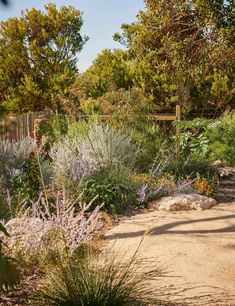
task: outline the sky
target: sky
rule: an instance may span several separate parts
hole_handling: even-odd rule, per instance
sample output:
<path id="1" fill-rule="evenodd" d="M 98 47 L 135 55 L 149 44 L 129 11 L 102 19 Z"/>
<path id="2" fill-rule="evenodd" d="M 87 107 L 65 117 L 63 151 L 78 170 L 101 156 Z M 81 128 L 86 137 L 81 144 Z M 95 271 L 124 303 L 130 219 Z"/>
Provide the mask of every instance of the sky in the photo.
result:
<path id="1" fill-rule="evenodd" d="M 7 7 L 0 6 L 0 20 L 5 20 L 10 17 L 19 16 L 22 10 L 29 9 L 33 7 L 39 9 L 43 9 L 44 5 L 48 3 L 48 2 L 57 4 L 59 6 L 66 5 L 70 5 L 82 11 L 83 13 L 84 24 L 82 28 L 82 34 L 88 36 L 89 40 L 84 47 L 79 57 L 78 67 L 81 72 L 85 71 L 91 64 L 101 50 L 105 48 L 121 48 L 120 44 L 113 41 L 112 37 L 115 32 L 119 32 L 122 23 L 129 23 L 136 20 L 136 16 L 140 10 L 144 8 L 143 0 L 53 0 L 9 0 L 11 4 Z"/>

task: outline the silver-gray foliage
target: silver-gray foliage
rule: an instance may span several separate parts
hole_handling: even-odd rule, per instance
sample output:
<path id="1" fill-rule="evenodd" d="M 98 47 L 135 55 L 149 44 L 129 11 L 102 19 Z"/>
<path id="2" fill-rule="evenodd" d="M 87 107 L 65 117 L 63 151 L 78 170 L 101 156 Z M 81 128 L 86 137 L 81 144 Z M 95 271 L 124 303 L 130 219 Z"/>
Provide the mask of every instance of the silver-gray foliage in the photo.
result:
<path id="1" fill-rule="evenodd" d="M 90 127 L 86 137 L 76 137 L 72 139 L 64 136 L 64 138 L 53 146 L 50 152 L 53 166 L 55 179 L 62 183 L 68 180 L 74 181 L 78 181 L 99 170 L 111 167 L 125 167 L 132 168 L 136 160 L 137 148 L 132 142 L 130 136 L 126 135 L 120 131 L 113 130 L 109 125 L 105 126 L 96 124 L 92 124 Z"/>
<path id="2" fill-rule="evenodd" d="M 35 151 L 36 145 L 33 139 L 31 138 L 25 138 L 18 142 L 0 141 L 0 184 L 1 188 L 8 187 L 4 185 L 7 184 L 8 180 L 11 179 L 16 176 L 20 176 L 22 173 L 22 168 L 25 160 L 30 154 L 31 153 Z"/>

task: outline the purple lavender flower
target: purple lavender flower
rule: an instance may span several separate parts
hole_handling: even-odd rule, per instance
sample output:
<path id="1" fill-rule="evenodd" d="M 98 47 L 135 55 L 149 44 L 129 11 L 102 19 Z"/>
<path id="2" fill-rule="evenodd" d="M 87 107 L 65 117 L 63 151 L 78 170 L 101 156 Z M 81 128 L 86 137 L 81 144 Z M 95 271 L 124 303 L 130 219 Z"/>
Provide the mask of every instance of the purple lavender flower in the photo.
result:
<path id="1" fill-rule="evenodd" d="M 185 179 L 179 179 L 176 184 L 176 192 L 192 193 L 190 192 L 194 191 L 194 185 L 193 187 L 194 180 L 193 180 L 189 178 Z"/>
<path id="2" fill-rule="evenodd" d="M 69 176 L 71 180 L 75 181 L 79 181 L 82 179 L 91 175 L 98 170 L 96 166 L 91 164 L 80 154 L 81 155 L 77 156 L 75 160 L 71 162 L 71 164 L 69 170 Z"/>
<path id="3" fill-rule="evenodd" d="M 151 178 L 155 178 L 158 172 L 160 172 L 160 169 L 162 165 L 162 162 L 160 162 L 156 165 L 154 165 L 156 166 L 152 168 L 149 172 L 149 177 Z"/>
<path id="4" fill-rule="evenodd" d="M 148 184 L 146 183 L 142 185 L 138 191 L 139 196 L 139 200 L 141 203 L 145 202 L 147 196 L 147 192 Z"/>
<path id="5" fill-rule="evenodd" d="M 71 254 L 82 244 L 92 239 L 94 235 L 94 232 L 103 226 L 103 222 L 100 220 L 102 215 L 100 211 L 102 205 L 96 207 L 92 212 L 88 213 L 89 208 L 91 207 L 92 203 L 86 204 L 73 203 L 67 198 L 65 193 L 58 194 L 57 201 L 53 204 L 46 201 L 43 196 L 36 202 L 32 203 L 32 210 L 28 209 L 22 217 L 13 219 L 6 224 L 6 226 L 11 236 L 5 239 L 8 246 L 16 256 L 18 252 L 22 254 L 26 254 L 30 256 L 38 253 L 44 254 L 48 251 L 58 252 L 59 251 L 65 250 Z M 75 204 L 80 206 L 80 210 L 75 209 Z"/>

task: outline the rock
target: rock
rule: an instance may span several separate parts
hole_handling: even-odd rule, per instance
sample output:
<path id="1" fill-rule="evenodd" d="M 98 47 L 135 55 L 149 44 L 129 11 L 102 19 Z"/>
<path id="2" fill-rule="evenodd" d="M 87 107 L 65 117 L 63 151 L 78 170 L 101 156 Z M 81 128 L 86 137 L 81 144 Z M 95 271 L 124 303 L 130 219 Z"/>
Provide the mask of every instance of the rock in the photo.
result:
<path id="1" fill-rule="evenodd" d="M 157 203 L 157 209 L 159 210 L 170 211 L 191 210 L 203 210 L 208 209 L 217 204 L 216 200 L 213 199 L 208 197 L 197 194 L 178 194 L 170 196 L 164 197 Z"/>
<path id="2" fill-rule="evenodd" d="M 221 160 L 217 160 L 213 162 L 212 165 L 212 166 L 217 167 L 224 167 L 224 165 L 222 161 Z"/>
<path id="3" fill-rule="evenodd" d="M 228 179 L 235 176 L 235 168 L 233 167 L 226 167 L 223 163 L 222 161 L 218 160 L 217 160 L 213 162 L 212 165 L 213 166 L 216 168 L 217 168 L 219 175 L 220 178 L 228 178 Z"/>
<path id="4" fill-rule="evenodd" d="M 223 178 L 230 178 L 235 175 L 235 168 L 231 167 L 224 167 L 222 168 L 218 168 L 219 174 L 220 177 Z"/>

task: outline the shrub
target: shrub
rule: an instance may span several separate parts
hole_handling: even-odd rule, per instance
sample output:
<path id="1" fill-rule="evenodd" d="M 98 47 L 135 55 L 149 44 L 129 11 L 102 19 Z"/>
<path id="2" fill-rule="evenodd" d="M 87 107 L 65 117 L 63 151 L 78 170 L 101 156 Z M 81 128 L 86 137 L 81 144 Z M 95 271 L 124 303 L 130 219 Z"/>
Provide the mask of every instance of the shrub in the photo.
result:
<path id="1" fill-rule="evenodd" d="M 96 196 L 96 200 L 94 201 L 93 206 L 104 202 L 104 209 L 112 213 L 120 213 L 124 211 L 127 206 L 133 204 L 137 203 L 137 198 L 138 184 L 133 180 L 132 173 L 128 169 L 121 167 L 118 168 L 116 167 L 113 168 L 109 167 L 98 172 L 93 175 L 87 179 L 84 183 L 84 192 L 83 194 L 85 201 L 89 201 Z"/>
<path id="2" fill-rule="evenodd" d="M 71 172 L 76 173 L 75 169 L 77 165 L 82 163 L 87 165 L 92 168 L 100 169 L 117 166 L 125 166 L 130 167 L 134 165 L 136 154 L 136 148 L 132 145 L 130 137 L 121 132 L 112 130 L 109 126 L 103 126 L 94 124 L 90 126 L 87 136 L 80 138 L 76 137 L 71 139 L 67 137 L 63 138 L 63 140 L 54 146 L 51 151 L 51 156 L 53 163 L 55 175 L 58 179 L 62 177 L 67 180 L 71 176 Z M 83 172 L 83 168 L 76 169 Z M 83 174 L 76 174 L 80 178 Z"/>
<path id="3" fill-rule="evenodd" d="M 5 224 L 10 236 L 5 238 L 5 242 L 11 252 L 11 255 L 17 258 L 21 258 L 26 262 L 31 262 L 50 257 L 55 258 L 60 253 L 67 252 L 65 253 L 71 254 L 82 244 L 92 239 L 95 231 L 103 224 L 99 222 L 101 215 L 99 211 L 101 207 L 97 206 L 95 210 L 90 213 L 87 212 L 92 204 L 82 204 L 71 202 L 64 193 L 63 195 L 58 197 L 55 203 L 48 203 L 44 198 L 40 198 L 37 202 L 32 202 L 31 210 L 28 208 L 22 216 L 11 220 Z M 79 206 L 79 212 L 74 208 Z"/>
<path id="4" fill-rule="evenodd" d="M 234 143 L 235 131 L 235 111 L 230 111 L 232 112 L 227 112 L 220 118 L 212 120 L 204 119 L 197 119 L 190 121 L 186 121 L 177 123 L 184 131 L 181 135 L 180 139 L 181 149 L 181 158 L 201 159 L 213 161 L 216 160 L 220 160 L 228 165 L 235 166 L 235 147 Z"/>
<path id="5" fill-rule="evenodd" d="M 28 198 L 34 199 L 38 197 L 39 195 L 41 185 L 40 181 L 39 168 L 37 159 L 35 155 L 36 146 L 33 140 L 29 138 L 16 142 L 0 141 L 0 207 L 1 205 L 0 215 L 7 217 L 10 213 L 8 203 L 9 194 L 11 197 L 11 203 L 15 201 L 15 206 L 17 206 L 18 200 L 19 198 L 30 199 Z M 12 210 L 13 208 L 13 203 L 12 204 Z"/>
<path id="6" fill-rule="evenodd" d="M 207 130 L 208 125 L 214 122 L 214 120 L 202 118 L 198 118 L 188 121 L 180 121 L 174 122 L 175 125 L 180 127 L 182 131 L 179 139 L 175 137 L 175 140 L 180 142 L 180 146 L 181 150 L 180 155 L 182 159 L 186 159 L 190 158 L 201 159 L 205 158 L 208 152 L 209 148 L 210 140 L 208 136 L 203 133 Z"/>
<path id="7" fill-rule="evenodd" d="M 194 186 L 197 191 L 201 194 L 205 194 L 207 196 L 211 195 L 211 194 L 215 193 L 215 182 L 213 181 L 202 177 L 201 178 L 199 174 L 198 175 L 194 183 Z"/>
<path id="8" fill-rule="evenodd" d="M 94 205 L 104 203 L 107 210 L 115 213 L 120 211 L 128 204 L 136 199 L 136 192 L 137 188 L 132 179 L 132 174 L 136 160 L 137 150 L 136 146 L 132 144 L 132 138 L 119 131 L 115 131 L 111 127 L 102 125 L 92 124 L 85 136 L 72 138 L 66 137 L 60 142 L 54 145 L 51 151 L 52 162 L 54 170 L 55 180 L 66 188 L 72 198 L 83 191 L 85 201 L 89 201 L 97 196 Z"/>
<path id="9" fill-rule="evenodd" d="M 17 211 L 22 200 L 27 201 L 38 199 L 42 186 L 42 180 L 47 187 L 51 183 L 52 173 L 50 162 L 45 160 L 40 156 L 35 144 L 34 140 L 30 138 L 26 138 L 17 142 L 0 141 L 0 217 L 7 219 L 9 216 L 14 217 L 15 210 Z"/>
<path id="10" fill-rule="evenodd" d="M 127 134 L 132 135 L 132 140 L 138 147 L 138 153 L 136 163 L 137 170 L 141 172 L 146 172 L 152 164 L 158 155 L 159 159 L 164 158 L 168 154 L 169 154 L 172 141 L 163 128 L 158 125 L 155 120 L 150 117 L 146 117 L 154 111 L 154 106 L 152 105 L 147 108 L 143 106 L 143 102 L 136 105 L 132 105 L 126 110 L 121 110 L 116 114 L 112 120 L 112 125 L 116 126 L 117 128 L 123 130 Z"/>
<path id="11" fill-rule="evenodd" d="M 136 178 L 137 180 L 141 179 L 142 180 L 142 184 L 140 188 L 139 189 L 139 201 L 142 203 L 148 203 L 149 201 L 158 199 L 163 196 L 166 196 L 172 194 L 181 192 L 186 193 L 190 193 L 194 191 L 194 187 L 193 180 L 189 178 L 180 178 L 176 179 L 171 173 L 167 173 L 167 174 L 159 176 L 144 175 L 144 179 L 139 176 Z"/>
<path id="12" fill-rule="evenodd" d="M 198 174 L 202 177 L 210 179 L 217 181 L 218 177 L 218 170 L 209 163 L 205 161 L 195 160 L 186 160 L 179 159 L 181 160 L 172 161 L 172 160 L 164 166 L 164 170 L 163 168 L 164 173 L 173 173 L 173 175 L 177 178 L 181 178 L 181 177 L 185 178 L 189 177 L 193 179 L 197 178 Z"/>
<path id="13" fill-rule="evenodd" d="M 94 124 L 90 127 L 88 135 L 80 144 L 80 152 L 88 159 L 90 163 L 95 163 L 101 168 L 111 167 L 116 166 L 121 166 L 132 167 L 134 164 L 136 159 L 137 149 L 132 143 L 131 137 L 118 130 L 114 130 L 108 125 L 103 126 L 101 125 Z"/>
<path id="14" fill-rule="evenodd" d="M 22 174 L 25 161 L 34 151 L 36 147 L 34 141 L 28 138 L 29 139 L 24 139 L 18 142 L 0 141 L 0 179 L 1 187 L 3 188 L 11 186 L 10 182 L 12 178 L 21 176 Z"/>
<path id="15" fill-rule="evenodd" d="M 198 192 L 203 194 L 208 195 L 216 193 L 218 186 L 218 181 L 219 177 L 218 174 L 218 170 L 205 161 L 191 160 L 183 161 L 182 159 L 177 161 L 171 161 L 165 166 L 164 170 L 165 174 L 170 172 L 174 175 L 176 179 L 187 179 L 187 178 L 191 179 L 194 189 Z"/>
<path id="16" fill-rule="evenodd" d="M 235 166 L 235 145 L 234 141 L 235 137 L 235 111 L 230 112 L 225 112 L 224 116 L 208 126 L 204 134 L 210 139 L 210 144 L 209 148 L 208 157 L 211 160 L 221 160 L 228 165 Z"/>

